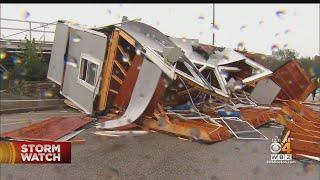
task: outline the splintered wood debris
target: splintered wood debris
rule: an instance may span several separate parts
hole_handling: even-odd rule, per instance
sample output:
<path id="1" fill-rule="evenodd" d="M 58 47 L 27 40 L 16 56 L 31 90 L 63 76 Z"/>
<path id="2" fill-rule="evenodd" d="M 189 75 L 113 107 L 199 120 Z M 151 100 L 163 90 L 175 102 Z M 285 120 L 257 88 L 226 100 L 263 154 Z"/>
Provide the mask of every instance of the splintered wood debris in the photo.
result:
<path id="1" fill-rule="evenodd" d="M 93 133 L 97 135 L 107 136 L 143 135 L 151 131 L 155 131 L 201 142 L 211 143 L 226 140 L 234 136 L 239 139 L 269 139 L 255 128 L 257 128 L 270 122 L 277 122 L 283 125 L 288 134 L 287 138 L 293 138 L 293 155 L 303 157 L 319 157 L 320 153 L 319 141 L 320 137 L 320 114 L 301 103 L 315 88 L 306 72 L 302 68 L 298 61 L 293 60 L 273 72 L 263 66 L 254 57 L 229 48 L 224 48 L 201 44 L 194 40 L 173 38 L 146 24 L 134 21 L 124 21 L 119 25 L 106 26 L 100 28 L 88 29 L 70 23 L 66 21 L 58 21 L 57 28 L 49 67 L 48 78 L 59 84 L 63 95 L 68 99 L 67 104 L 92 116 L 99 130 Z M 19 139 L 48 139 L 55 140 L 88 123 L 85 118 L 78 118 L 72 123 L 52 131 L 52 137 L 41 126 L 37 126 L 37 133 L 29 131 L 32 127 L 5 134 L 4 136 Z M 64 56 L 69 53 L 81 58 L 77 67 L 69 67 L 68 63 L 64 63 Z M 267 98 L 258 98 L 265 93 L 261 84 L 254 90 L 258 83 L 265 80 L 269 83 L 268 87 L 276 87 Z M 73 33 L 77 32 L 85 39 L 77 43 L 69 43 L 63 39 L 67 39 L 70 29 Z M 50 128 L 58 124 L 51 123 L 45 128 Z M 81 51 L 72 51 L 77 47 L 82 47 Z"/>

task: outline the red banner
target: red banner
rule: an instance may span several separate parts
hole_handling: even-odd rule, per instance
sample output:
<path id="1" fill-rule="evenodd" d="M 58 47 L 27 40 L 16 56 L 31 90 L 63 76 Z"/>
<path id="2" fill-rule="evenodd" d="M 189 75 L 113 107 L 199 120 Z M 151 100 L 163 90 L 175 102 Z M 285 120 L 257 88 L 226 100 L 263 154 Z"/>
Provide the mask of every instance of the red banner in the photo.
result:
<path id="1" fill-rule="evenodd" d="M 34 142 L 36 141 L 30 142 L 10 142 L 0 141 L 0 163 L 13 163 L 11 164 L 20 163 L 71 163 L 71 142 L 58 142 L 44 141 Z"/>

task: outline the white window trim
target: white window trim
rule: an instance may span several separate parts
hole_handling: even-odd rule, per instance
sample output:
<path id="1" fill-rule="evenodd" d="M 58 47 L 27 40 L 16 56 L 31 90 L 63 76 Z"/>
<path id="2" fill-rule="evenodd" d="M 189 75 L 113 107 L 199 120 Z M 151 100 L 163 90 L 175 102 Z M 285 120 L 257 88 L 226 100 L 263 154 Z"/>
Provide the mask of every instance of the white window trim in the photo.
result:
<path id="1" fill-rule="evenodd" d="M 90 55 L 85 53 L 81 53 L 79 65 L 78 74 L 77 82 L 85 87 L 91 91 L 94 92 L 95 88 L 96 85 L 97 87 L 98 80 L 101 70 L 101 63 L 102 61 Z M 97 69 L 94 82 L 95 82 L 94 85 L 92 85 L 85 81 L 81 79 L 80 74 L 81 76 L 81 67 L 83 59 L 90 61 L 92 63 L 96 64 L 98 67 L 98 69 Z"/>

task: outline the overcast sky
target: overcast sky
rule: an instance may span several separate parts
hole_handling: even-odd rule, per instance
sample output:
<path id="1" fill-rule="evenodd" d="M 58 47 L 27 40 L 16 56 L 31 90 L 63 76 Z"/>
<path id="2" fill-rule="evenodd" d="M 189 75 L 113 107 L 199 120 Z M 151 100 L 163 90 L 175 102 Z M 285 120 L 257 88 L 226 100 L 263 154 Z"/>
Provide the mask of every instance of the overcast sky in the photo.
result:
<path id="1" fill-rule="evenodd" d="M 212 44 L 212 33 L 215 32 L 215 45 L 233 48 L 236 48 L 239 42 L 243 42 L 248 51 L 258 52 L 267 54 L 271 54 L 271 46 L 277 46 L 281 48 L 284 46 L 297 50 L 302 56 L 312 56 L 320 54 L 319 41 L 319 12 L 320 4 L 215 4 L 215 16 L 216 28 L 212 28 L 213 12 L 213 4 L 1 4 L 1 17 L 4 18 L 24 19 L 28 20 L 50 22 L 63 19 L 76 21 L 82 24 L 93 26 L 99 26 L 116 23 L 121 21 L 122 16 L 128 16 L 129 19 L 142 18 L 142 22 L 146 23 L 158 29 L 168 35 L 175 37 L 196 38 L 203 43 Z M 2 20 L 1 26 L 27 28 L 27 25 L 19 23 L 9 23 Z M 6 31 L 2 30 L 2 37 L 14 33 L 13 31 Z M 13 36 L 10 38 L 20 38 L 25 35 L 19 36 Z"/>

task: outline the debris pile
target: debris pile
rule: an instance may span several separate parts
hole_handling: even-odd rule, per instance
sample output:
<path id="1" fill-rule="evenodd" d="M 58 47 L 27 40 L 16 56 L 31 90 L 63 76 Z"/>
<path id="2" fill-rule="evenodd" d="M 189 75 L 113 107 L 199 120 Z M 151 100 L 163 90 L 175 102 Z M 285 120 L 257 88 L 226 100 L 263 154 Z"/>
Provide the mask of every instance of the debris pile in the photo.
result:
<path id="1" fill-rule="evenodd" d="M 315 88 L 309 77 L 297 61 L 292 60 L 273 72 L 260 64 L 253 58 L 249 58 L 245 53 L 228 48 L 216 47 L 199 43 L 197 40 L 191 39 L 169 37 L 151 26 L 134 21 L 125 20 L 119 25 L 114 25 L 91 29 L 85 28 L 67 21 L 59 21 L 56 27 L 54 43 L 49 66 L 48 78 L 60 85 L 60 93 L 68 99 L 67 104 L 96 118 L 98 131 L 94 134 L 109 136 L 122 136 L 128 134 L 141 135 L 153 130 L 189 139 L 210 143 L 225 140 L 234 136 L 238 139 L 269 139 L 255 128 L 276 121 L 284 126 L 286 132 L 284 138 L 293 138 L 293 153 L 298 156 L 308 156 L 319 157 L 320 117 L 319 113 L 301 104 Z M 9 132 L 6 137 L 30 139 Z M 79 118 L 76 124 L 83 125 L 89 121 Z M 36 136 L 37 139 L 49 138 L 45 136 Z M 48 139 L 56 140 L 61 136 Z M 77 37 L 77 41 L 73 41 L 73 37 Z"/>
<path id="2" fill-rule="evenodd" d="M 302 104 L 295 100 L 291 100 L 286 103 L 288 105 L 282 107 L 282 111 L 285 116 L 278 115 L 276 119 L 277 122 L 285 126 L 286 130 L 282 139 L 282 142 L 287 142 L 289 138 L 291 142 L 291 146 L 293 156 L 298 157 L 310 158 L 315 160 L 320 161 L 320 150 L 319 152 L 320 146 L 320 113 L 312 110 L 305 105 Z"/>

